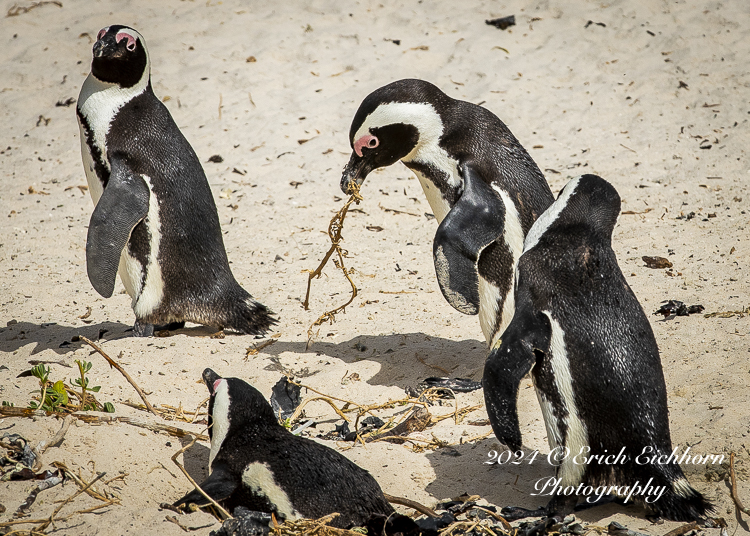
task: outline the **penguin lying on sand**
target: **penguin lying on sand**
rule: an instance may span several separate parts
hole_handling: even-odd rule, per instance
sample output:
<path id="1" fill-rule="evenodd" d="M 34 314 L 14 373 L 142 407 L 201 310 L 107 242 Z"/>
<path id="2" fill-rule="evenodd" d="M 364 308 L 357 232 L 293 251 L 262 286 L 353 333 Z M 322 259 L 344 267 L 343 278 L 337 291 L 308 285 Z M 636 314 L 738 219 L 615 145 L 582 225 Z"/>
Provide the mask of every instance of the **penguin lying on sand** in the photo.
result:
<path id="1" fill-rule="evenodd" d="M 317 518 L 336 512 L 340 514 L 331 524 L 340 528 L 362 525 L 375 514 L 389 516 L 394 512 L 374 478 L 367 472 L 331 448 L 292 434 L 278 423 L 270 405 L 256 388 L 237 378 L 222 378 L 211 369 L 203 371 L 203 378 L 210 392 L 209 411 L 209 433 L 211 440 L 209 460 L 210 477 L 199 486 L 209 495 L 231 509 L 240 505 L 255 511 L 274 513 L 279 519 Z M 195 489 L 175 503 L 175 507 L 192 503 L 204 505 L 209 502 Z"/>
<path id="2" fill-rule="evenodd" d="M 355 115 L 350 128 L 350 140 L 353 152 L 341 180 L 341 189 L 348 194 L 353 183 L 361 185 L 370 172 L 400 160 L 416 174 L 439 224 L 433 245 L 434 262 L 439 283 L 446 300 L 455 308 L 465 314 L 479 314 L 482 330 L 489 345 L 503 331 L 512 317 L 514 304 L 512 283 L 515 264 L 522 251 L 524 237 L 537 217 L 551 204 L 554 198 L 539 168 L 502 121 L 485 108 L 449 97 L 432 84 L 421 80 L 408 79 L 394 82 L 378 89 L 365 98 Z"/>
<path id="3" fill-rule="evenodd" d="M 94 288 L 104 297 L 111 297 L 118 272 L 129 295 L 136 318 L 134 329 L 136 336 L 152 335 L 156 324 L 168 324 L 173 330 L 188 321 L 250 334 L 262 334 L 275 322 L 266 306 L 256 301 L 236 282 L 229 268 L 216 208 L 207 180 L 197 156 L 174 122 L 167 109 L 153 93 L 150 78 L 150 63 L 144 39 L 138 32 L 125 26 L 113 25 L 101 30 L 94 45 L 91 72 L 83 84 L 77 106 L 83 161 L 91 196 L 95 204 L 88 231 L 86 250 L 88 276 Z"/>
<path id="4" fill-rule="evenodd" d="M 516 403 L 520 381 L 530 370 L 544 417 L 551 450 L 565 456 L 556 473 L 561 489 L 579 485 L 592 486 L 664 486 L 664 493 L 655 501 L 657 493 L 631 496 L 653 514 L 670 520 L 689 521 L 700 519 L 713 507 L 701 494 L 690 486 L 678 464 L 667 459 L 673 451 L 670 437 L 666 388 L 657 344 L 647 317 L 619 268 L 610 240 L 620 212 L 620 197 L 609 183 L 595 175 L 584 175 L 567 183 L 554 204 L 536 221 L 527 236 L 517 270 L 515 316 L 491 352 L 485 366 L 483 384 L 487 411 L 496 437 L 514 451 L 522 446 Z M 583 496 L 556 494 L 545 508 L 535 511 L 503 511 L 511 517 L 550 515 L 564 518 Z M 651 461 L 653 456 L 663 456 L 660 461 Z M 622 451 L 623 459 L 614 457 Z"/>

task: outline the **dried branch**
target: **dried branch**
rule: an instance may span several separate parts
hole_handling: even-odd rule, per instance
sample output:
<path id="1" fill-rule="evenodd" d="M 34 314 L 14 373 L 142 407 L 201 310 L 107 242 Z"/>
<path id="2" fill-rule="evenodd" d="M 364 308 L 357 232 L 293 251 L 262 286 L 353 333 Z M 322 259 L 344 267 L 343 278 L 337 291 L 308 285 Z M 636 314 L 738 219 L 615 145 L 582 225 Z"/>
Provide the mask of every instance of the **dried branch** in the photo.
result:
<path id="1" fill-rule="evenodd" d="M 46 441 L 42 440 L 33 450 L 36 456 L 32 470 L 36 472 L 42 467 L 42 456 L 49 446 L 54 446 L 61 442 L 68 430 L 73 418 L 70 414 L 63 419 L 63 423 L 60 429 L 50 440 Z"/>
<path id="2" fill-rule="evenodd" d="M 385 493 L 383 495 L 387 501 L 393 504 L 397 504 L 411 508 L 421 513 L 430 517 L 436 518 L 440 517 L 435 511 L 427 507 L 416 501 L 405 498 L 393 496 Z"/>
<path id="3" fill-rule="evenodd" d="M 152 406 L 141 389 L 124 369 L 110 357 L 97 345 L 85 337 L 80 335 L 81 340 L 85 341 L 89 345 L 107 360 L 111 367 L 115 367 L 136 390 L 146 406 L 154 415 L 161 416 Z"/>
<path id="4" fill-rule="evenodd" d="M 313 329 L 327 321 L 333 322 L 337 313 L 344 311 L 346 307 L 352 303 L 358 292 L 357 288 L 350 276 L 350 272 L 345 268 L 344 258 L 348 256 L 348 252 L 342 249 L 340 244 L 343 239 L 342 234 L 344 220 L 350 206 L 353 202 L 357 204 L 363 199 L 360 194 L 358 186 L 354 182 L 352 186 L 353 190 L 349 199 L 330 221 L 328 231 L 328 235 L 331 242 L 330 248 L 317 268 L 309 272 L 306 296 L 303 304 L 304 310 L 309 310 L 309 298 L 312 280 L 321 275 L 323 269 L 333 254 L 337 252 L 338 260 L 334 260 L 335 265 L 340 268 L 351 286 L 352 294 L 349 300 L 344 304 L 330 311 L 324 313 L 308 328 L 308 338 L 306 349 L 311 345 L 313 337 Z"/>
<path id="5" fill-rule="evenodd" d="M 735 454 L 733 451 L 730 455 L 730 469 L 731 491 L 731 496 L 734 502 L 737 509 L 747 515 L 750 515 L 750 511 L 744 506 L 739 497 L 737 490 L 736 476 L 734 466 L 734 462 Z"/>
<path id="6" fill-rule="evenodd" d="M 197 439 L 195 436 L 191 442 L 175 453 L 171 458 L 174 463 L 178 466 L 185 476 L 199 493 L 205 497 L 226 519 L 231 519 L 232 517 L 229 513 L 212 498 L 206 494 L 193 478 L 188 473 L 183 466 L 177 459 L 178 456 L 183 453 L 194 445 Z"/>
<path id="7" fill-rule="evenodd" d="M 95 415 L 79 413 L 74 413 L 69 415 L 89 424 L 95 424 L 121 422 L 124 423 L 158 432 L 165 432 L 175 437 L 181 437 L 194 436 L 198 439 L 208 441 L 209 437 L 203 434 L 197 434 L 172 426 L 149 422 L 123 416 L 99 415 Z M 42 417 L 54 415 L 54 413 L 41 410 L 34 410 L 26 408 L 20 408 L 0 406 L 0 416 L 15 417 Z"/>

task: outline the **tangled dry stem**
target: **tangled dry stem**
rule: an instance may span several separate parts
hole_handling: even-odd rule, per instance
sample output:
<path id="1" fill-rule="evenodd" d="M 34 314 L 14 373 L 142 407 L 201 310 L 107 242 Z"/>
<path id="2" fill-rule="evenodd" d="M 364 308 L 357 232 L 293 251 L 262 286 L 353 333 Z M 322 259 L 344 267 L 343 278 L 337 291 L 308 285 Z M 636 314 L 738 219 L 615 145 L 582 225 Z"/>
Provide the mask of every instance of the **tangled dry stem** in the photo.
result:
<path id="1" fill-rule="evenodd" d="M 344 220 L 351 204 L 354 203 L 358 204 L 363 199 L 355 182 L 352 186 L 353 190 L 348 200 L 330 221 L 328 229 L 328 235 L 331 242 L 330 248 L 317 268 L 312 271 L 308 271 L 308 281 L 305 299 L 303 305 L 305 310 L 309 310 L 309 299 L 312 280 L 321 275 L 324 268 L 334 253 L 339 257 L 332 262 L 340 269 L 351 286 L 351 297 L 345 304 L 324 313 L 312 324 L 308 330 L 307 348 L 311 345 L 314 335 L 314 329 L 328 321 L 333 323 L 336 314 L 343 311 L 352 303 L 358 292 L 357 288 L 350 276 L 351 272 L 345 267 L 344 258 L 348 256 L 348 252 L 341 248 L 342 234 Z"/>

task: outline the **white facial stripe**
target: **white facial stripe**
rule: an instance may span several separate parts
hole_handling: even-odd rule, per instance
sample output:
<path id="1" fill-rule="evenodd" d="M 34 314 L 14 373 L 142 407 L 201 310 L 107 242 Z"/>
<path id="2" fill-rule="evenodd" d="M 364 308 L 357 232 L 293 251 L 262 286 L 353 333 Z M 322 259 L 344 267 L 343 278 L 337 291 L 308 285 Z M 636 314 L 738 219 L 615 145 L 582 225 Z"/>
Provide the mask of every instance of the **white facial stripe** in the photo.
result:
<path id="1" fill-rule="evenodd" d="M 214 398 L 212 416 L 212 432 L 211 445 L 209 457 L 209 471 L 225 439 L 228 432 L 229 424 L 229 418 L 228 413 L 229 409 L 230 399 L 228 392 L 228 384 L 226 380 L 221 379 L 213 394 Z"/>
<path id="2" fill-rule="evenodd" d="M 106 138 L 110 125 L 120 108 L 147 88 L 150 76 L 150 62 L 143 37 L 135 30 L 122 28 L 118 33 L 125 33 L 131 37 L 139 39 L 147 57 L 146 67 L 142 77 L 134 86 L 127 88 L 101 81 L 91 74 L 86 78 L 80 92 L 77 105 L 78 109 L 85 118 L 92 132 L 95 144 L 100 148 L 105 166 L 109 169 L 109 164 L 107 152 Z M 93 182 L 100 182 L 91 168 L 93 160 L 89 152 L 82 126 L 80 124 L 82 153 L 91 195 L 96 205 L 102 191 L 102 187 L 94 187 Z"/>
<path id="3" fill-rule="evenodd" d="M 401 160 L 408 163 L 412 161 L 430 164 L 445 171 L 448 176 L 448 183 L 453 187 L 457 187 L 461 181 L 457 168 L 458 162 L 450 157 L 438 144 L 444 130 L 442 120 L 433 106 L 427 103 L 394 103 L 380 104 L 365 120 L 354 136 L 355 141 L 360 140 L 364 135 L 372 134 L 371 129 L 399 123 L 414 125 L 419 133 L 419 139 L 415 148 Z M 427 189 L 424 190 L 430 200 Z M 434 212 L 437 208 L 431 204 Z"/>
<path id="4" fill-rule="evenodd" d="M 570 198 L 574 192 L 580 180 L 580 176 L 569 181 L 558 198 L 535 222 L 532 226 L 526 238 L 523 251 L 528 251 L 533 248 L 544 234 L 556 220 L 567 205 Z"/>
<path id="5" fill-rule="evenodd" d="M 379 105 L 365 120 L 355 135 L 353 140 L 357 140 L 370 133 L 371 129 L 399 123 L 414 125 L 418 129 L 420 136 L 420 142 L 437 143 L 443 132 L 442 120 L 432 105 L 427 103 L 405 103 L 393 102 Z"/>
<path id="6" fill-rule="evenodd" d="M 272 471 L 267 463 L 255 462 L 247 466 L 242 475 L 242 482 L 251 489 L 254 494 L 264 496 L 276 507 L 278 513 L 286 519 L 294 520 L 301 517 L 292 504 L 287 494 L 276 482 Z"/>
<path id="7" fill-rule="evenodd" d="M 564 407 L 568 414 L 565 420 L 567 431 L 564 444 L 572 453 L 579 453 L 583 447 L 589 445 L 587 430 L 578 413 L 573 390 L 569 359 L 564 339 L 564 332 L 558 322 L 554 319 L 549 311 L 542 311 L 550 319 L 551 329 L 550 352 L 550 362 L 554 377 L 555 386 L 560 395 Z M 576 484 L 580 482 L 586 467 L 585 464 L 577 464 L 573 462 L 575 455 L 566 457 L 560 466 L 558 476 L 561 480 L 560 484 L 564 487 Z M 554 415 L 550 416 L 554 421 Z"/>
<path id="8" fill-rule="evenodd" d="M 135 295 L 135 301 L 133 309 L 137 317 L 141 318 L 146 317 L 154 311 L 161 303 L 164 293 L 164 283 L 161 272 L 161 268 L 158 261 L 161 239 L 159 211 L 159 202 L 153 191 L 151 180 L 148 176 L 142 175 L 150 190 L 149 210 L 144 222 L 148 230 L 150 241 L 149 255 L 147 260 L 145 284 L 139 293 Z"/>

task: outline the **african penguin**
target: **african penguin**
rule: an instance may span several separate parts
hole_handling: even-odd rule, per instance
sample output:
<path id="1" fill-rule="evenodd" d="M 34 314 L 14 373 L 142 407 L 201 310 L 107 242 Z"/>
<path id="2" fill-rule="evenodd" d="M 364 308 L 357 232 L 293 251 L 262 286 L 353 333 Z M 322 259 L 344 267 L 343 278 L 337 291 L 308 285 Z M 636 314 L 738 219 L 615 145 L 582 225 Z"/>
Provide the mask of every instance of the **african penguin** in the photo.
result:
<path id="1" fill-rule="evenodd" d="M 331 524 L 340 528 L 362 525 L 374 515 L 389 516 L 394 512 L 374 478 L 367 472 L 334 450 L 309 439 L 294 435 L 278 423 L 271 407 L 259 391 L 241 379 L 221 377 L 211 369 L 206 369 L 202 375 L 210 393 L 209 410 L 209 432 L 211 443 L 209 458 L 210 477 L 199 486 L 214 499 L 231 508 L 241 505 L 251 510 L 272 513 L 279 519 L 318 518 L 337 511 L 340 515 Z M 209 502 L 195 489 L 176 502 L 175 507 L 192 503 L 203 505 Z"/>
<path id="2" fill-rule="evenodd" d="M 667 457 L 673 452 L 670 436 L 666 388 L 657 344 L 648 319 L 621 272 L 610 240 L 620 212 L 620 197 L 609 183 L 595 175 L 584 175 L 568 182 L 553 205 L 538 218 L 527 235 L 516 273 L 515 316 L 490 353 L 485 366 L 483 381 L 486 406 L 496 438 L 516 452 L 522 445 L 516 404 L 520 381 L 530 370 L 553 452 L 568 453 L 556 470 L 559 486 L 630 486 L 639 485 L 665 486 L 661 497 L 643 495 L 633 496 L 652 513 L 671 520 L 686 521 L 701 519 L 713 506 L 688 483 L 679 465 Z M 555 494 L 545 509 L 533 511 L 532 515 L 566 516 L 583 496 Z M 663 456 L 662 463 L 649 463 L 654 455 Z M 613 455 L 606 464 L 599 456 Z M 622 460 L 613 456 L 622 451 Z"/>
<path id="3" fill-rule="evenodd" d="M 490 345 L 506 327 L 512 317 L 514 300 L 512 283 L 515 264 L 522 251 L 524 238 L 536 218 L 555 200 L 542 173 L 526 151 L 501 120 L 485 108 L 449 97 L 431 83 L 413 78 L 394 82 L 378 89 L 364 99 L 354 117 L 349 134 L 353 152 L 341 179 L 341 189 L 348 194 L 353 182 L 360 186 L 370 172 L 400 160 L 416 174 L 439 225 L 433 244 L 434 263 L 439 284 L 445 298 L 457 310 L 466 314 L 478 314 L 483 334 Z"/>
<path id="4" fill-rule="evenodd" d="M 94 44 L 91 72 L 82 86 L 77 106 L 83 162 L 91 195 L 95 205 L 88 231 L 86 250 L 88 276 L 95 290 L 105 297 L 112 296 L 117 272 L 131 298 L 136 319 L 134 330 L 137 336 L 151 336 L 157 323 L 179 328 L 186 321 L 253 334 L 262 334 L 276 321 L 264 305 L 256 301 L 236 282 L 229 267 L 216 208 L 207 180 L 197 156 L 174 122 L 167 109 L 154 94 L 151 86 L 149 57 L 143 37 L 133 29 L 119 24 L 101 29 Z"/>

